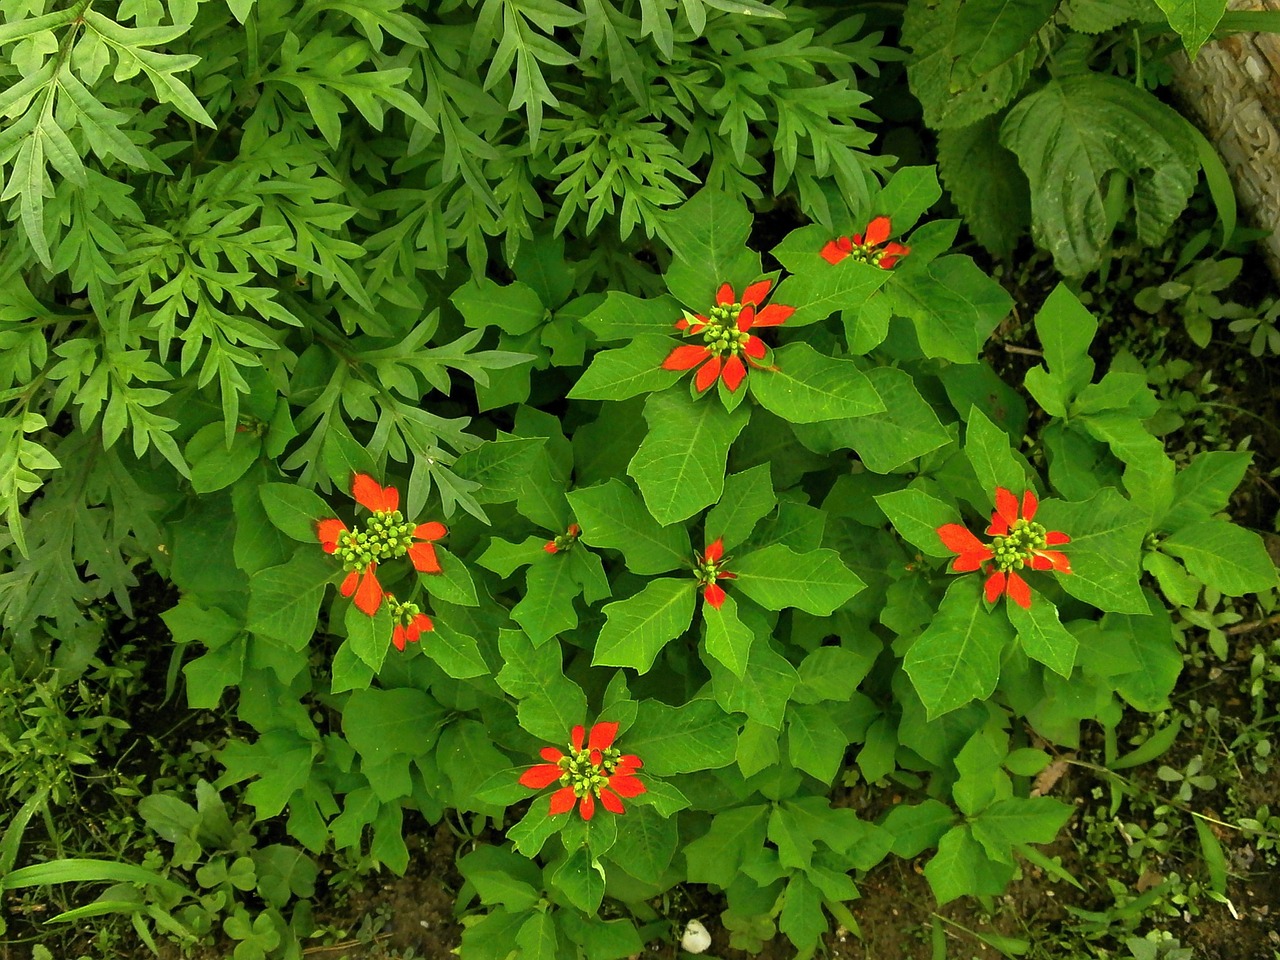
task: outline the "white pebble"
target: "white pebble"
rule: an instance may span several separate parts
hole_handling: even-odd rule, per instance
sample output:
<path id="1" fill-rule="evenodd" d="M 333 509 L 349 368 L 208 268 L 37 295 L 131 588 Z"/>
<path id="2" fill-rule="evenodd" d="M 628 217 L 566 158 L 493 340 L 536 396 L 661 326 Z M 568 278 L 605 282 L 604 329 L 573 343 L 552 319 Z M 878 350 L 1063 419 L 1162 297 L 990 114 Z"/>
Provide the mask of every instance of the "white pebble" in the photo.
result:
<path id="1" fill-rule="evenodd" d="M 711 936 L 701 922 L 695 919 L 687 923 L 681 942 L 682 949 L 693 954 L 701 954 L 709 948 L 712 942 Z"/>

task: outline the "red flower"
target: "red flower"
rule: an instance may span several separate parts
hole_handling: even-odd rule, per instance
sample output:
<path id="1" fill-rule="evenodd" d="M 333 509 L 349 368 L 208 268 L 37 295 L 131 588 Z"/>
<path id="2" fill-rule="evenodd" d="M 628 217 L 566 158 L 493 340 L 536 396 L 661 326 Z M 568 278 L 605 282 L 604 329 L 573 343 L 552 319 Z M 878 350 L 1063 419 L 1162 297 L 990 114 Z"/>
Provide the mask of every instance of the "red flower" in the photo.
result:
<path id="1" fill-rule="evenodd" d="M 433 631 L 434 625 L 430 618 L 413 602 L 400 602 L 391 594 L 385 594 L 386 599 L 391 609 L 394 622 L 392 641 L 397 650 L 404 651 L 407 642 L 418 642 L 422 633 Z"/>
<path id="2" fill-rule="evenodd" d="M 898 259 L 910 254 L 910 247 L 892 241 L 881 249 L 891 232 L 891 222 L 888 216 L 878 216 L 867 225 L 865 236 L 857 233 L 850 239 L 847 235 L 828 242 L 821 251 L 821 256 L 829 263 L 834 265 L 851 256 L 860 261 L 888 269 L 892 268 Z"/>
<path id="3" fill-rule="evenodd" d="M 376 575 L 377 565 L 385 560 L 407 555 L 417 570 L 423 573 L 441 573 L 441 568 L 432 542 L 448 533 L 443 524 L 436 522 L 415 525 L 405 521 L 398 508 L 399 494 L 395 487 L 383 487 L 369 475 L 357 472 L 352 478 L 352 494 L 358 504 L 372 512 L 361 532 L 352 532 L 337 518 L 320 519 L 314 524 L 318 540 L 326 553 L 339 555 L 347 574 L 340 587 L 341 595 L 348 597 L 353 595 L 356 607 L 371 617 L 376 613 L 384 595 Z"/>
<path id="4" fill-rule="evenodd" d="M 577 522 L 569 525 L 565 534 L 558 536 L 544 544 L 543 550 L 551 555 L 570 548 L 580 535 L 581 530 Z"/>
<path id="5" fill-rule="evenodd" d="M 703 554 L 696 554 L 695 571 L 705 601 L 717 610 L 722 607 L 726 594 L 716 581 L 720 579 L 736 579 L 736 574 L 723 569 L 723 563 L 728 559 L 724 557 L 723 538 L 721 537 L 710 543 Z"/>
<path id="6" fill-rule="evenodd" d="M 619 726 L 614 722 L 601 722 L 593 726 L 588 737 L 583 726 L 575 726 L 571 732 L 571 754 L 566 754 L 553 747 L 542 748 L 539 755 L 548 762 L 528 768 L 518 780 L 521 785 L 538 791 L 558 781 L 562 786 L 551 796 L 550 815 L 558 815 L 571 811 L 576 803 L 584 820 L 593 819 L 597 797 L 605 809 L 615 814 L 626 812 L 621 797 L 631 798 L 646 792 L 645 786 L 634 774 L 643 765 L 637 756 L 623 755 L 612 746 Z"/>
<path id="7" fill-rule="evenodd" d="M 695 377 L 695 386 L 700 393 L 706 390 L 721 378 L 730 391 L 736 391 L 746 376 L 748 364 L 759 369 L 768 369 L 761 361 L 766 356 L 767 348 L 762 340 L 750 332 L 757 327 L 781 325 L 794 313 L 795 308 L 776 304 L 759 307 L 771 289 L 772 280 L 764 279 L 750 285 L 744 290 L 741 301 L 736 300 L 732 286 L 726 282 L 719 289 L 710 316 L 687 314 L 675 323 L 676 328 L 689 335 L 701 334 L 704 344 L 689 344 L 676 347 L 663 362 L 662 369 L 683 371 L 702 364 Z"/>
<path id="8" fill-rule="evenodd" d="M 968 572 L 982 568 L 989 575 L 984 585 L 987 602 L 994 603 L 1003 594 L 1025 609 L 1030 607 L 1031 599 L 1030 587 L 1017 571 L 1029 566 L 1033 570 L 1071 574 L 1070 561 L 1064 553 L 1044 548 L 1069 543 L 1070 539 L 1065 533 L 1047 530 L 1033 519 L 1039 506 L 1034 491 L 1024 492 L 1019 512 L 1019 501 L 1011 491 L 998 486 L 995 497 L 996 507 L 986 533 L 995 538 L 986 545 L 961 524 L 945 524 L 936 530 L 944 545 L 958 555 L 950 567 L 954 572 Z"/>

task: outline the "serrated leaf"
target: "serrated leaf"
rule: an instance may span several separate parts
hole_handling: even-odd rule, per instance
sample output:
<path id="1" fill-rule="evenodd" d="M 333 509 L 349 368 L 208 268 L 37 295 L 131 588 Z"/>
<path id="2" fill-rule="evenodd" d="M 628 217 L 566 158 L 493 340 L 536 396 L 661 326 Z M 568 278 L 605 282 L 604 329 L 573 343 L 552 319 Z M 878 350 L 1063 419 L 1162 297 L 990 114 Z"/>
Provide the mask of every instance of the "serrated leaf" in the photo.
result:
<path id="1" fill-rule="evenodd" d="M 606 619 L 597 639 L 592 660 L 593 665 L 631 667 L 643 674 L 650 669 L 657 654 L 669 641 L 681 635 L 690 626 L 695 606 L 694 584 L 690 581 L 663 578 L 651 581 L 638 593 L 627 599 L 607 604 L 603 609 Z"/>
<path id="2" fill-rule="evenodd" d="M 999 258 L 1008 258 L 1020 237 L 1029 229 L 1031 221 L 1030 186 L 1013 153 L 1001 144 L 998 136 L 1000 117 L 994 114 L 965 127 L 951 127 L 938 131 L 938 166 L 942 179 L 974 238 L 989 252 Z"/>
<path id="3" fill-rule="evenodd" d="M 1052 253 L 1057 268 L 1067 276 L 1078 276 L 1098 266 L 1112 229 L 1112 218 L 1107 215 L 1106 195 L 1117 175 L 1131 184 L 1139 239 L 1150 246 L 1161 242 L 1186 205 L 1197 179 L 1196 144 L 1185 128 L 1187 122 L 1148 93 L 1119 78 L 1093 71 L 1053 79 L 1013 107 L 1001 125 L 1000 142 L 1014 152 L 1031 185 L 1033 230 L 1038 243 Z"/>
<path id="4" fill-rule="evenodd" d="M 824 356 L 802 341 L 786 345 L 773 353 L 775 369 L 754 371 L 748 379 L 752 395 L 766 409 L 791 423 L 807 423 L 864 416 L 883 411 L 885 406 L 872 384 L 853 362 Z"/>

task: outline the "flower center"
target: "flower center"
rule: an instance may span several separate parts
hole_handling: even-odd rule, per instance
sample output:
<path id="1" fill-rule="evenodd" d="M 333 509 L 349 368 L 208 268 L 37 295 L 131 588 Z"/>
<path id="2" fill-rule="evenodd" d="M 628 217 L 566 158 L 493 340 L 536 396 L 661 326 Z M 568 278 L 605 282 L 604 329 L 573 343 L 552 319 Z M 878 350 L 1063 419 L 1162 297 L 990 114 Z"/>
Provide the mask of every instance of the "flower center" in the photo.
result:
<path id="1" fill-rule="evenodd" d="M 700 586 L 709 586 L 715 584 L 724 563 L 723 558 L 719 563 L 701 559 L 694 567 L 694 572 Z"/>
<path id="2" fill-rule="evenodd" d="M 422 611 L 416 603 L 411 601 L 399 601 L 393 596 L 388 594 L 386 598 L 389 604 L 393 619 L 393 624 L 398 624 L 407 629 L 411 626 L 414 620 Z"/>
<path id="3" fill-rule="evenodd" d="M 369 564 L 404 556 L 412 544 L 415 524 L 405 521 L 403 515 L 398 511 L 377 511 L 366 519 L 364 529 L 360 531 L 347 531 L 339 537 L 335 554 L 342 562 L 345 570 L 365 570 Z"/>
<path id="4" fill-rule="evenodd" d="M 1044 549 L 1046 545 L 1046 528 L 1038 523 L 1020 518 L 1015 520 L 1007 534 L 995 537 L 991 545 L 994 563 L 997 569 L 1004 572 L 1021 569 L 1028 563 L 1036 551 Z"/>
<path id="5" fill-rule="evenodd" d="M 739 303 L 732 304 L 718 304 L 712 308 L 707 323 L 702 332 L 705 346 L 712 354 L 718 356 L 741 354 L 751 334 L 739 330 L 737 324 L 743 305 Z"/>
<path id="6" fill-rule="evenodd" d="M 586 750 L 574 751 L 571 744 L 570 752 L 559 760 L 558 764 L 562 771 L 559 782 L 565 786 L 572 786 L 576 797 L 580 798 L 590 793 L 598 797 L 601 789 L 607 786 L 610 778 L 616 770 L 621 756 L 620 751 L 612 747 L 597 751 Z M 592 761 L 593 752 L 599 757 L 599 764 Z"/>
<path id="7" fill-rule="evenodd" d="M 850 252 L 850 256 L 859 261 L 870 264 L 874 266 L 879 266 L 885 252 L 875 245 L 868 243 L 861 244 L 854 244 Z"/>

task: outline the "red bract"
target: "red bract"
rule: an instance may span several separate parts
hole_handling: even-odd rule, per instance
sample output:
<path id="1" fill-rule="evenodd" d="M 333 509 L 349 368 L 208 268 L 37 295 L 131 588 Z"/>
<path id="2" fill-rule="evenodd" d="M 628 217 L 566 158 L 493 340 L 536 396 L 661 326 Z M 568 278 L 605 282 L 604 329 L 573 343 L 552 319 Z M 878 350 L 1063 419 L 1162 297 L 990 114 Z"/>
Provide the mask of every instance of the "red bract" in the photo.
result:
<path id="1" fill-rule="evenodd" d="M 830 263 L 834 265 L 849 257 L 886 269 L 892 268 L 897 260 L 910 254 L 910 248 L 894 241 L 882 247 L 892 231 L 890 217 L 878 216 L 869 223 L 864 234 L 855 234 L 852 238 L 843 236 L 828 242 L 821 251 L 821 256 Z"/>
<path id="2" fill-rule="evenodd" d="M 339 556 L 347 573 L 340 587 L 342 596 L 354 596 L 354 603 L 361 612 L 373 617 L 385 596 L 376 576 L 378 564 L 386 560 L 407 555 L 418 572 L 436 574 L 442 571 L 432 542 L 447 534 L 445 526 L 438 522 L 414 524 L 406 522 L 398 509 L 399 493 L 395 487 L 383 487 L 369 475 L 357 472 L 352 478 L 351 491 L 358 504 L 372 512 L 362 531 L 350 531 L 340 519 L 332 518 L 318 520 L 315 525 L 317 537 L 325 552 Z"/>
<path id="3" fill-rule="evenodd" d="M 558 536 L 544 544 L 543 550 L 551 555 L 570 548 L 577 540 L 581 532 L 581 528 L 576 522 L 567 527 L 566 533 Z"/>
<path id="4" fill-rule="evenodd" d="M 430 618 L 413 602 L 399 602 L 392 594 L 386 594 L 386 599 L 391 609 L 394 623 L 392 641 L 397 650 L 403 651 L 409 642 L 418 642 L 422 633 L 433 631 L 434 625 Z"/>
<path id="5" fill-rule="evenodd" d="M 1059 531 L 1049 531 L 1033 520 L 1039 503 L 1032 490 L 1023 494 L 1020 511 L 1018 498 L 1009 490 L 999 487 L 995 495 L 996 507 L 986 532 L 995 538 L 986 545 L 961 524 L 945 524 L 936 530 L 944 545 L 958 555 L 950 567 L 954 572 L 968 572 L 982 568 L 989 575 L 984 585 L 987 602 L 995 603 L 1004 594 L 1025 609 L 1030 607 L 1031 599 L 1030 587 L 1018 572 L 1027 567 L 1040 571 L 1052 570 L 1067 574 L 1072 573 L 1069 560 L 1062 552 L 1044 548 L 1070 543 L 1070 537 Z"/>
<path id="6" fill-rule="evenodd" d="M 521 785 L 538 791 L 558 781 L 562 786 L 551 796 L 550 815 L 568 813 L 576 803 L 584 820 L 593 819 L 597 797 L 605 809 L 615 814 L 623 814 L 625 810 L 621 797 L 631 798 L 646 792 L 645 786 L 634 774 L 643 765 L 637 756 L 623 755 L 612 745 L 619 725 L 614 721 L 594 724 L 588 736 L 583 725 L 575 726 L 571 732 L 571 752 L 567 755 L 554 747 L 543 748 L 539 754 L 546 763 L 532 766 L 518 778 Z"/>
<path id="7" fill-rule="evenodd" d="M 724 555 L 723 538 L 716 538 L 702 554 L 695 554 L 696 560 L 694 570 L 702 590 L 704 600 L 716 609 L 720 609 L 726 596 L 725 590 L 715 582 L 720 579 L 736 579 L 735 574 L 722 568 L 727 559 Z"/>
<path id="8" fill-rule="evenodd" d="M 687 335 L 701 335 L 703 343 L 677 346 L 662 363 L 663 369 L 683 371 L 701 365 L 695 376 L 695 386 L 699 392 L 705 391 L 721 378 L 730 391 L 736 391 L 746 376 L 748 365 L 760 369 L 768 369 L 761 362 L 768 352 L 765 343 L 750 331 L 757 327 L 781 325 L 794 313 L 795 307 L 772 304 L 759 307 L 771 289 L 772 281 L 765 279 L 749 285 L 737 301 L 732 285 L 721 284 L 709 316 L 688 314 L 676 322 L 675 327 Z"/>

